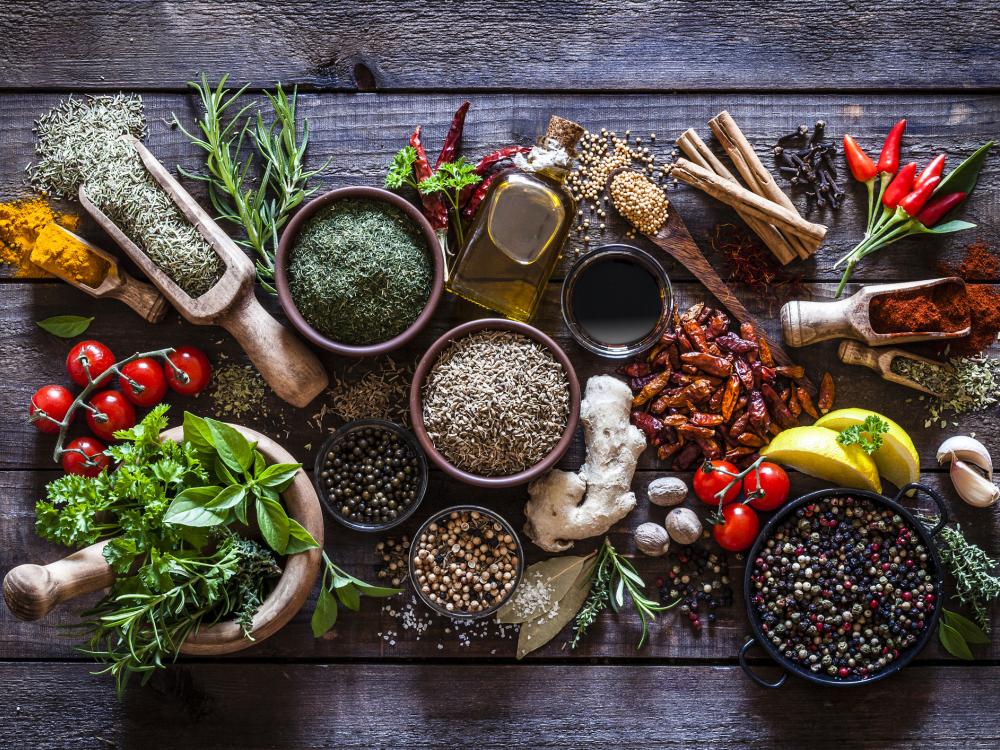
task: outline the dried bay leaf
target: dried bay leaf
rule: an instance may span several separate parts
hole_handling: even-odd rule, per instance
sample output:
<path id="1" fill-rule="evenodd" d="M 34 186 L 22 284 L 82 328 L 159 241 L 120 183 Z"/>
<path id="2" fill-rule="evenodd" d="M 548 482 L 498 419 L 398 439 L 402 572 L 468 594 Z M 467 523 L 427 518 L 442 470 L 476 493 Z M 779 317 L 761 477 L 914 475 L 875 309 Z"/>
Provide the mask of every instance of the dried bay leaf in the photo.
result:
<path id="1" fill-rule="evenodd" d="M 596 560 L 583 566 L 567 592 L 558 602 L 556 609 L 548 612 L 541 617 L 521 624 L 517 650 L 517 659 L 521 659 L 529 653 L 545 645 L 561 632 L 564 627 L 571 622 L 585 602 L 590 593 L 593 583 L 593 570 Z"/>
<path id="2" fill-rule="evenodd" d="M 534 564 L 528 567 L 520 585 L 514 595 L 498 612 L 496 619 L 499 623 L 512 624 L 523 623 L 536 614 L 539 618 L 547 613 L 567 594 L 586 562 L 595 556 L 596 552 L 584 556 L 576 556 L 554 557 Z M 532 585 L 545 584 L 549 587 L 548 601 L 531 607 L 519 606 L 519 593 L 523 596 L 528 584 Z"/>

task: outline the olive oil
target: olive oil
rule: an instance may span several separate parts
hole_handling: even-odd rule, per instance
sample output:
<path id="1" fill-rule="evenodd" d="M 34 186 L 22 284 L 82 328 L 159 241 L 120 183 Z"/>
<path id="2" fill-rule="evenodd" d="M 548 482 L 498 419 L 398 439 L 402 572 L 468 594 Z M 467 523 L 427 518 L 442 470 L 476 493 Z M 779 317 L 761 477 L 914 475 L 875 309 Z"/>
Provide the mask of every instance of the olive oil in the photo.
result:
<path id="1" fill-rule="evenodd" d="M 537 310 L 546 286 L 559 259 L 575 214 L 575 202 L 563 183 L 570 169 L 570 155 L 583 130 L 577 124 L 553 116 L 541 145 L 533 149 L 525 166 L 528 171 L 509 169 L 498 175 L 478 210 L 464 245 L 459 252 L 448 282 L 449 290 L 466 299 L 516 320 L 528 322 Z"/>

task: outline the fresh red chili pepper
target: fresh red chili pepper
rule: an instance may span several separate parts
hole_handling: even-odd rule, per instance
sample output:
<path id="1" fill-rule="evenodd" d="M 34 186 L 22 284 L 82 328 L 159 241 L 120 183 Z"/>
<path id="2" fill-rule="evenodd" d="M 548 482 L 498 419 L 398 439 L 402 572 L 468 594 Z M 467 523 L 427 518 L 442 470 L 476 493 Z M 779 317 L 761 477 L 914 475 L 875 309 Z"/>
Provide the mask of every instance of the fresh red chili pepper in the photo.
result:
<path id="1" fill-rule="evenodd" d="M 897 122 L 890 131 L 887 137 L 879 158 L 876 168 L 879 173 L 895 174 L 899 166 L 899 159 L 901 140 L 905 130 L 906 122 L 905 118 Z"/>
<path id="2" fill-rule="evenodd" d="M 471 219 L 482 202 L 490 188 L 501 172 L 497 172 L 488 176 L 473 188 L 474 191 L 466 203 L 462 211 L 463 218 Z"/>
<path id="3" fill-rule="evenodd" d="M 929 228 L 935 226 L 942 218 L 963 201 L 967 197 L 967 192 L 955 192 L 938 197 L 928 202 L 918 214 L 916 218 L 920 223 Z"/>
<path id="4" fill-rule="evenodd" d="M 435 172 L 443 163 L 454 161 L 462 134 L 464 127 L 465 118 L 470 105 L 470 101 L 465 101 L 457 110 L 454 115 L 442 148 L 434 167 Z"/>
<path id="5" fill-rule="evenodd" d="M 844 151 L 847 162 L 851 172 L 855 179 L 861 182 L 867 182 L 875 177 L 877 172 L 875 164 L 871 158 L 865 153 L 857 143 L 854 138 L 849 135 L 844 135 Z"/>
<path id="6" fill-rule="evenodd" d="M 942 176 L 946 158 L 946 154 L 940 154 L 931 161 L 914 181 L 914 188 L 918 187 L 925 181 L 935 176 Z"/>
<path id="7" fill-rule="evenodd" d="M 916 162 L 911 162 L 902 168 L 895 176 L 883 195 L 882 202 L 886 207 L 891 209 L 896 207 L 902 198 L 909 194 L 914 187 L 914 178 L 917 166 Z"/>
<path id="8" fill-rule="evenodd" d="M 435 230 L 445 230 L 448 226 L 448 212 L 441 193 L 426 194 L 421 192 L 419 193 L 425 216 Z M 410 138 L 409 143 L 416 150 L 417 158 L 414 164 L 414 172 L 418 183 L 432 176 L 433 172 L 430 167 L 425 149 L 420 136 L 422 128 L 418 125 Z"/>
<path id="9" fill-rule="evenodd" d="M 898 208 L 911 217 L 916 216 L 926 204 L 940 181 L 941 177 L 932 177 L 907 195 L 898 203 Z"/>

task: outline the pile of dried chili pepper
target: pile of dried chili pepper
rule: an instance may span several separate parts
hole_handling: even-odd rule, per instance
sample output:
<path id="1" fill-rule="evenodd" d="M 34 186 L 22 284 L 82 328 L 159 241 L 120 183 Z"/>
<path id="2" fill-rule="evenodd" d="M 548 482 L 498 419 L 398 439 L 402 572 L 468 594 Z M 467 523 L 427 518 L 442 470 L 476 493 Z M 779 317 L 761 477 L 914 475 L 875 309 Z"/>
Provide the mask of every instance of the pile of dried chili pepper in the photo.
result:
<path id="1" fill-rule="evenodd" d="M 671 461 L 674 470 L 686 470 L 702 459 L 725 458 L 743 469 L 758 458 L 758 450 L 783 430 L 796 426 L 802 413 L 816 419 L 831 408 L 835 396 L 832 376 L 824 374 L 816 403 L 801 382 L 805 373 L 801 366 L 776 366 L 766 338 L 750 324 L 742 323 L 738 333 L 730 331 L 730 320 L 724 313 L 699 303 L 680 315 L 674 313 L 674 324 L 642 360 L 628 364 L 623 370 L 633 393 L 631 422 L 642 430 L 662 461 Z"/>

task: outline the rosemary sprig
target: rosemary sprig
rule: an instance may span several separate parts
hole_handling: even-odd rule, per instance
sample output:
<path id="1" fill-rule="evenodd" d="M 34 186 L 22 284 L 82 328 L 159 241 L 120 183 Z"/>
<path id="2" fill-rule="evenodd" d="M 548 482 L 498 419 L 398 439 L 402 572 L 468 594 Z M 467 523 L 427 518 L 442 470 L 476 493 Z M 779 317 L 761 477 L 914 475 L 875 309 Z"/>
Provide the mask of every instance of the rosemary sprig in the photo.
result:
<path id="1" fill-rule="evenodd" d="M 224 75 L 215 89 L 210 86 L 206 75 L 202 74 L 201 82 L 188 82 L 198 94 L 204 112 L 198 122 L 200 135 L 185 128 L 174 114 L 174 120 L 180 130 L 206 154 L 206 174 L 197 174 L 178 167 L 182 175 L 207 183 L 210 200 L 218 218 L 241 226 L 247 237 L 238 243 L 254 252 L 258 279 L 264 289 L 274 294 L 274 255 L 279 233 L 297 207 L 316 189 L 307 187 L 308 181 L 326 170 L 331 160 L 314 170 L 305 170 L 304 159 L 309 137 L 308 120 L 303 121 L 301 143 L 296 120 L 297 87 L 288 96 L 279 83 L 274 93 L 264 92 L 273 114 L 273 121 L 268 125 L 254 102 L 239 106 L 238 102 L 249 86 L 244 86 L 234 92 L 226 88 L 228 77 Z M 252 179 L 258 169 L 262 171 L 255 187 Z"/>
<path id="2" fill-rule="evenodd" d="M 630 561 L 616 551 L 609 539 L 605 537 L 594 568 L 591 593 L 576 617 L 574 636 L 569 646 L 575 650 L 583 636 L 601 612 L 609 606 L 616 614 L 624 606 L 626 591 L 642 623 L 642 634 L 636 649 L 641 649 L 647 640 L 649 624 L 655 620 L 655 614 L 666 611 L 679 604 L 680 598 L 668 605 L 662 605 L 645 596 L 645 584 Z"/>

